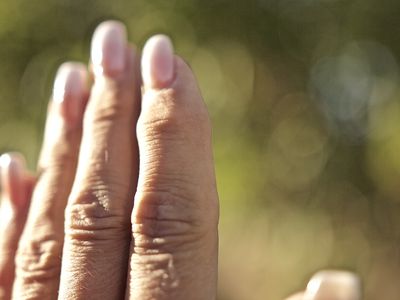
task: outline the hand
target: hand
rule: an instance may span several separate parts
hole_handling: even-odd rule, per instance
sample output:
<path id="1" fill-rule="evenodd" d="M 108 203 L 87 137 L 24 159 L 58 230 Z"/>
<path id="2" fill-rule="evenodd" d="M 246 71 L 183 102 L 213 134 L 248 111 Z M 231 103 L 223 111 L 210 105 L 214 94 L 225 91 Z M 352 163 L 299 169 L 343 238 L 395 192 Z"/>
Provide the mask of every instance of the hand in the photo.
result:
<path id="1" fill-rule="evenodd" d="M 170 41 L 164 36 L 152 37 L 143 50 L 141 75 L 138 67 L 139 55 L 127 44 L 123 25 L 115 22 L 105 22 L 96 30 L 92 45 L 92 68 L 94 85 L 87 88 L 89 73 L 84 65 L 77 63 L 68 63 L 61 66 L 55 80 L 53 98 L 50 102 L 44 142 L 38 166 L 39 172 L 37 179 L 25 170 L 23 157 L 14 153 L 3 155 L 0 160 L 3 191 L 0 212 L 0 299 L 52 299 L 119 299 L 125 296 L 129 299 L 212 299 L 216 296 L 218 199 L 216 191 L 211 150 L 209 119 L 192 73 L 180 57 L 174 57 Z M 356 300 L 360 298 L 358 281 L 351 274 L 340 272 L 318 273 L 309 283 L 306 291 L 288 299 Z M 141 93 L 141 77 L 144 85 Z"/>
<path id="2" fill-rule="evenodd" d="M 55 80 L 53 97 L 49 105 L 44 142 L 38 165 L 38 176 L 33 189 L 34 180 L 25 169 L 22 159 L 13 153 L 1 156 L 1 166 L 3 190 L 1 205 L 0 244 L 0 299 L 123 299 L 214 299 L 216 295 L 218 234 L 218 204 L 211 145 L 211 127 L 206 109 L 191 70 L 181 58 L 174 55 L 170 40 L 164 36 L 155 36 L 147 42 L 141 59 L 137 50 L 128 44 L 124 26 L 113 20 L 100 25 L 94 33 L 91 52 L 92 87 L 86 84 L 90 75 L 85 66 L 79 63 L 67 63 L 61 66 Z"/>

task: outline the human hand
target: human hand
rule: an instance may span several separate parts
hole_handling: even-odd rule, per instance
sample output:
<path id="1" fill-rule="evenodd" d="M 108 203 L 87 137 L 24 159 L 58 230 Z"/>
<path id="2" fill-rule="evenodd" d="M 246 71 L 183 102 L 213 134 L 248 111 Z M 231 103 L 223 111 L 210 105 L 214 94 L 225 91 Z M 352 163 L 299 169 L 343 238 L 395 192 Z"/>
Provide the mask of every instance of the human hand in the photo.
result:
<path id="1" fill-rule="evenodd" d="M 116 22 L 105 22 L 97 28 L 92 45 L 92 67 L 94 83 L 90 88 L 86 84 L 90 75 L 85 66 L 76 62 L 61 65 L 55 81 L 53 98 L 50 102 L 44 142 L 38 166 L 39 174 L 37 179 L 25 170 L 23 158 L 16 154 L 6 154 L 0 158 L 3 190 L 0 212 L 0 299 L 37 299 L 117 299 L 121 298 L 134 299 L 212 299 L 216 296 L 218 199 L 215 184 L 210 137 L 211 131 L 206 110 L 192 73 L 182 59 L 172 56 L 172 48 L 167 37 L 157 36 L 148 42 L 143 53 L 141 75 L 138 67 L 139 55 L 126 41 L 124 26 Z M 306 291 L 288 299 L 329 300 L 355 300 L 360 298 L 358 281 L 347 273 L 320 273 L 310 281 Z M 145 86 L 141 92 L 141 77 Z"/>
<path id="2" fill-rule="evenodd" d="M 139 52 L 127 44 L 125 26 L 113 20 L 100 25 L 94 34 L 91 51 L 91 68 L 94 81 L 90 88 L 86 84 L 89 74 L 85 66 L 79 63 L 69 63 L 61 66 L 55 80 L 53 98 L 49 105 L 44 142 L 38 165 L 39 174 L 31 196 L 34 179 L 25 170 L 21 159 L 14 154 L 5 154 L 1 159 L 3 190 L 1 205 L 0 244 L 0 299 L 122 299 L 214 299 L 216 295 L 218 234 L 218 204 L 211 145 L 211 127 L 206 109 L 191 70 L 181 58 L 173 55 L 173 48 L 167 36 L 157 36 L 150 39 L 143 50 L 140 75 Z"/>

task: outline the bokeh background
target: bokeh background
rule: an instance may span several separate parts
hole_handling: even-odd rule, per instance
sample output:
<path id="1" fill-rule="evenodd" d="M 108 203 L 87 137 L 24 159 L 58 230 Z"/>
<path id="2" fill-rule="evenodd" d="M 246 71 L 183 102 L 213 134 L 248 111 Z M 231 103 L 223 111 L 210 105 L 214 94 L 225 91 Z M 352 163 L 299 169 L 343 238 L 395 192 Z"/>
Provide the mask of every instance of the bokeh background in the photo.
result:
<path id="1" fill-rule="evenodd" d="M 47 102 L 51 92 L 53 77 L 58 65 L 65 60 L 79 60 L 87 63 L 91 32 L 100 21 L 110 18 L 122 19 L 127 25 L 131 41 L 141 47 L 151 34 L 161 32 L 169 34 L 175 43 L 176 50 L 190 62 L 198 78 L 214 123 L 215 156 L 222 210 L 220 230 L 221 238 L 219 300 L 280 299 L 304 287 L 308 279 L 315 271 L 325 268 L 343 268 L 357 272 L 363 278 L 365 299 L 400 299 L 400 72 L 399 67 L 400 45 L 400 2 L 395 0 L 152 0 L 79 1 L 75 0 L 1 0 L 0 8 L 0 151 L 22 151 L 33 170 L 39 152 Z"/>

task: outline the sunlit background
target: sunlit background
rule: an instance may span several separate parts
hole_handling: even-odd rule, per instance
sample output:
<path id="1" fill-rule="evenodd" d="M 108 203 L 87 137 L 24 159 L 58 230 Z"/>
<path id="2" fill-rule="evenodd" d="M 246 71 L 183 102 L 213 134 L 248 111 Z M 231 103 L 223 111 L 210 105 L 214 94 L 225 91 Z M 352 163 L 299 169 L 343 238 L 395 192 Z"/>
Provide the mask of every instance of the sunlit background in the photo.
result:
<path id="1" fill-rule="evenodd" d="M 175 0 L 78 1 L 69 0 L 1 0 L 0 9 L 0 152 L 15 150 L 23 152 L 33 170 L 40 147 L 47 101 L 51 92 L 52 80 L 58 65 L 65 60 L 79 60 L 87 63 L 91 32 L 100 21 L 110 18 L 122 19 L 127 25 L 131 41 L 141 47 L 150 35 L 160 32 L 170 34 L 177 51 L 190 62 L 198 78 L 213 120 L 215 155 L 222 210 L 220 230 L 221 236 L 219 300 L 280 299 L 304 287 L 308 279 L 315 271 L 325 268 L 344 268 L 359 273 L 363 280 L 366 299 L 400 300 L 400 73 L 398 61 L 400 53 L 400 2 L 396 0 Z"/>

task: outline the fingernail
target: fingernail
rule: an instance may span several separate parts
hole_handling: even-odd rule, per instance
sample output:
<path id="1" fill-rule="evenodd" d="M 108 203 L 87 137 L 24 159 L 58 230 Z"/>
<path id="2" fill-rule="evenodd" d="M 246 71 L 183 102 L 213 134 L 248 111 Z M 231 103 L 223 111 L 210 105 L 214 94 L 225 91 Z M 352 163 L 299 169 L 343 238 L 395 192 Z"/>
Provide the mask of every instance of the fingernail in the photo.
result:
<path id="1" fill-rule="evenodd" d="M 19 207 L 23 205 L 23 173 L 25 169 L 25 161 L 22 156 L 16 153 L 12 154 L 8 153 L 0 156 L 0 173 L 1 179 L 2 193 L 4 198 L 9 200 L 14 207 Z"/>
<path id="2" fill-rule="evenodd" d="M 93 37 L 91 47 L 91 58 L 93 66 L 93 69 L 95 76 L 100 76 L 104 75 L 109 76 L 114 76 L 122 72 L 125 68 L 125 61 L 127 38 L 126 29 L 124 25 L 117 21 L 107 21 L 100 24 L 95 31 Z"/>
<path id="3" fill-rule="evenodd" d="M 143 50 L 142 61 L 141 65 L 143 82 L 146 87 L 158 89 L 166 87 L 170 84 L 174 76 L 174 49 L 171 41 L 166 35 L 157 35 L 150 38 L 146 43 Z"/>
<path id="4" fill-rule="evenodd" d="M 354 274 L 350 272 L 342 271 L 324 271 L 318 273 L 309 281 L 305 295 L 304 299 L 315 300 L 329 299 L 342 300 L 361 300 L 361 285 L 359 277 Z"/>
<path id="5" fill-rule="evenodd" d="M 59 68 L 55 80 L 53 91 L 53 100 L 59 107 L 60 114 L 68 121 L 73 123 L 80 119 L 83 112 L 84 98 L 86 91 L 87 72 L 85 65 L 78 63 L 64 63 Z"/>

